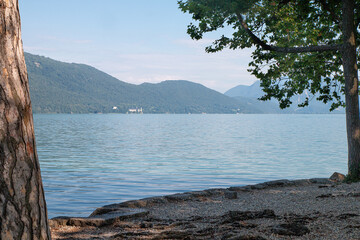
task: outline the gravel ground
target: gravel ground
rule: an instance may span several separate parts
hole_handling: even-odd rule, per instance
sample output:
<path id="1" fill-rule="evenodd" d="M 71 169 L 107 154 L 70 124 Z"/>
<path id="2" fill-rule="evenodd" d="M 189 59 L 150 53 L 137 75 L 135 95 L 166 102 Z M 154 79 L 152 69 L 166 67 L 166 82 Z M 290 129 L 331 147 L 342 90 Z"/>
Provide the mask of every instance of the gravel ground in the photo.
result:
<path id="1" fill-rule="evenodd" d="M 310 179 L 293 181 L 281 180 L 250 186 L 216 189 L 144 199 L 106 206 L 98 209 L 93 213 L 91 218 L 78 219 L 66 218 L 59 218 L 50 220 L 53 239 L 245 239 L 252 240 L 275 239 L 360 239 L 360 183 L 347 184 L 334 182 L 327 179 Z M 137 209 L 137 213 L 115 218 L 117 212 L 125 209 Z"/>

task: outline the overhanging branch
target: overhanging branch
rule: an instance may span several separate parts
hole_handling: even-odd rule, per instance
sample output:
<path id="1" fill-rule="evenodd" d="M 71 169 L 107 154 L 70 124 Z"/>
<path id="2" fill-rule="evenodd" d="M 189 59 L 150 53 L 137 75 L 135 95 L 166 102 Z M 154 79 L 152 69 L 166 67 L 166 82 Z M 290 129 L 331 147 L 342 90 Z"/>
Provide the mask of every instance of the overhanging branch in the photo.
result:
<path id="1" fill-rule="evenodd" d="M 342 44 L 332 45 L 319 45 L 315 46 L 297 47 L 279 47 L 267 44 L 259 38 L 249 29 L 242 16 L 240 13 L 236 13 L 236 15 L 242 27 L 254 42 L 256 44 L 260 46 L 265 50 L 273 51 L 281 53 L 296 53 L 315 52 L 336 51 L 341 50 L 343 45 Z"/>

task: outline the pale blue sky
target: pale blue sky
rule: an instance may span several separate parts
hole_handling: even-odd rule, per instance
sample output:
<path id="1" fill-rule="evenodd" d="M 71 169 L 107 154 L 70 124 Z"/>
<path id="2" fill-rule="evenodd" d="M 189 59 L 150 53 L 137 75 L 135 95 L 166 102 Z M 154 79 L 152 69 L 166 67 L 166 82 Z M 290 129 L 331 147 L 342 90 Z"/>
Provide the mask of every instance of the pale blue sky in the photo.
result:
<path id="1" fill-rule="evenodd" d="M 25 51 L 63 61 L 89 64 L 123 81 L 136 84 L 147 82 L 157 83 L 166 80 L 187 80 L 199 83 L 218 91 L 223 92 L 239 84 L 252 84 L 256 79 L 247 72 L 247 67 L 251 54 L 250 50 L 226 50 L 220 53 L 211 54 L 205 53 L 204 48 L 221 33 L 208 35 L 202 41 L 193 41 L 186 33 L 186 27 L 191 21 L 190 16 L 181 12 L 178 8 L 176 0 L 30 0 L 19 0 L 22 23 L 22 37 Z"/>

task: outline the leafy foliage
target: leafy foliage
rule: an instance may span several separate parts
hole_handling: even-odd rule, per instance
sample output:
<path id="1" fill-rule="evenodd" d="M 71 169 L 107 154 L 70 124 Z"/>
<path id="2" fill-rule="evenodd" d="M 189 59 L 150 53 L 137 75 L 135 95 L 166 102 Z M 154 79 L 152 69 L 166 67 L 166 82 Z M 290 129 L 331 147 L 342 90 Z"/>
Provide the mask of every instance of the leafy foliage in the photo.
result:
<path id="1" fill-rule="evenodd" d="M 312 95 L 299 104 L 300 107 L 307 106 L 312 98 L 316 95 L 316 99 L 325 103 L 332 103 L 330 110 L 333 110 L 340 106 L 344 106 L 344 102 L 341 97 L 344 93 L 344 81 L 340 51 L 334 51 L 291 53 L 283 53 L 267 50 L 267 46 L 275 46 L 285 48 L 305 46 L 313 46 L 336 45 L 341 43 L 341 20 L 337 17 L 341 15 L 341 1 L 329 0 L 308 0 L 296 1 L 284 0 L 280 1 L 272 0 L 251 1 L 241 0 L 183 0 L 178 2 L 180 9 L 184 12 L 190 13 L 197 24 L 191 23 L 188 27 L 188 33 L 193 39 L 198 40 L 204 37 L 204 34 L 224 28 L 232 27 L 232 34 L 227 36 L 223 35 L 206 48 L 206 52 L 217 52 L 225 48 L 236 49 L 250 48 L 254 49 L 252 56 L 253 61 L 249 63 L 249 71 L 261 80 L 261 86 L 265 94 L 260 100 L 269 100 L 273 98 L 278 100 L 281 108 L 289 107 L 292 103 L 291 99 L 294 95 L 301 94 L 307 89 Z M 360 1 L 356 1 L 356 13 L 360 10 Z"/>

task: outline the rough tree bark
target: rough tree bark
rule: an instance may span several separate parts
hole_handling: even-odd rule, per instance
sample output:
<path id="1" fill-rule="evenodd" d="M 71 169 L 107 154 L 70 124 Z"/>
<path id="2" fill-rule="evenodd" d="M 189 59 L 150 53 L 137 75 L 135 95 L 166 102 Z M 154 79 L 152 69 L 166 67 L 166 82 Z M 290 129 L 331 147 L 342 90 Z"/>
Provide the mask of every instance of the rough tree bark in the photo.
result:
<path id="1" fill-rule="evenodd" d="M 0 235 L 0 239 L 51 239 L 47 218 L 47 212 L 38 159 L 36 151 L 34 133 L 32 113 L 29 92 L 28 80 L 22 45 L 18 0 L 0 0 Z"/>
<path id="2" fill-rule="evenodd" d="M 343 13 L 342 20 L 343 24 L 342 29 L 343 33 L 344 45 L 342 51 L 343 67 L 344 71 L 345 85 L 346 116 L 348 147 L 348 172 L 350 179 L 360 179 L 360 130 L 359 107 L 358 73 L 356 51 L 356 32 L 354 15 L 355 1 L 353 0 L 343 0 Z"/>

